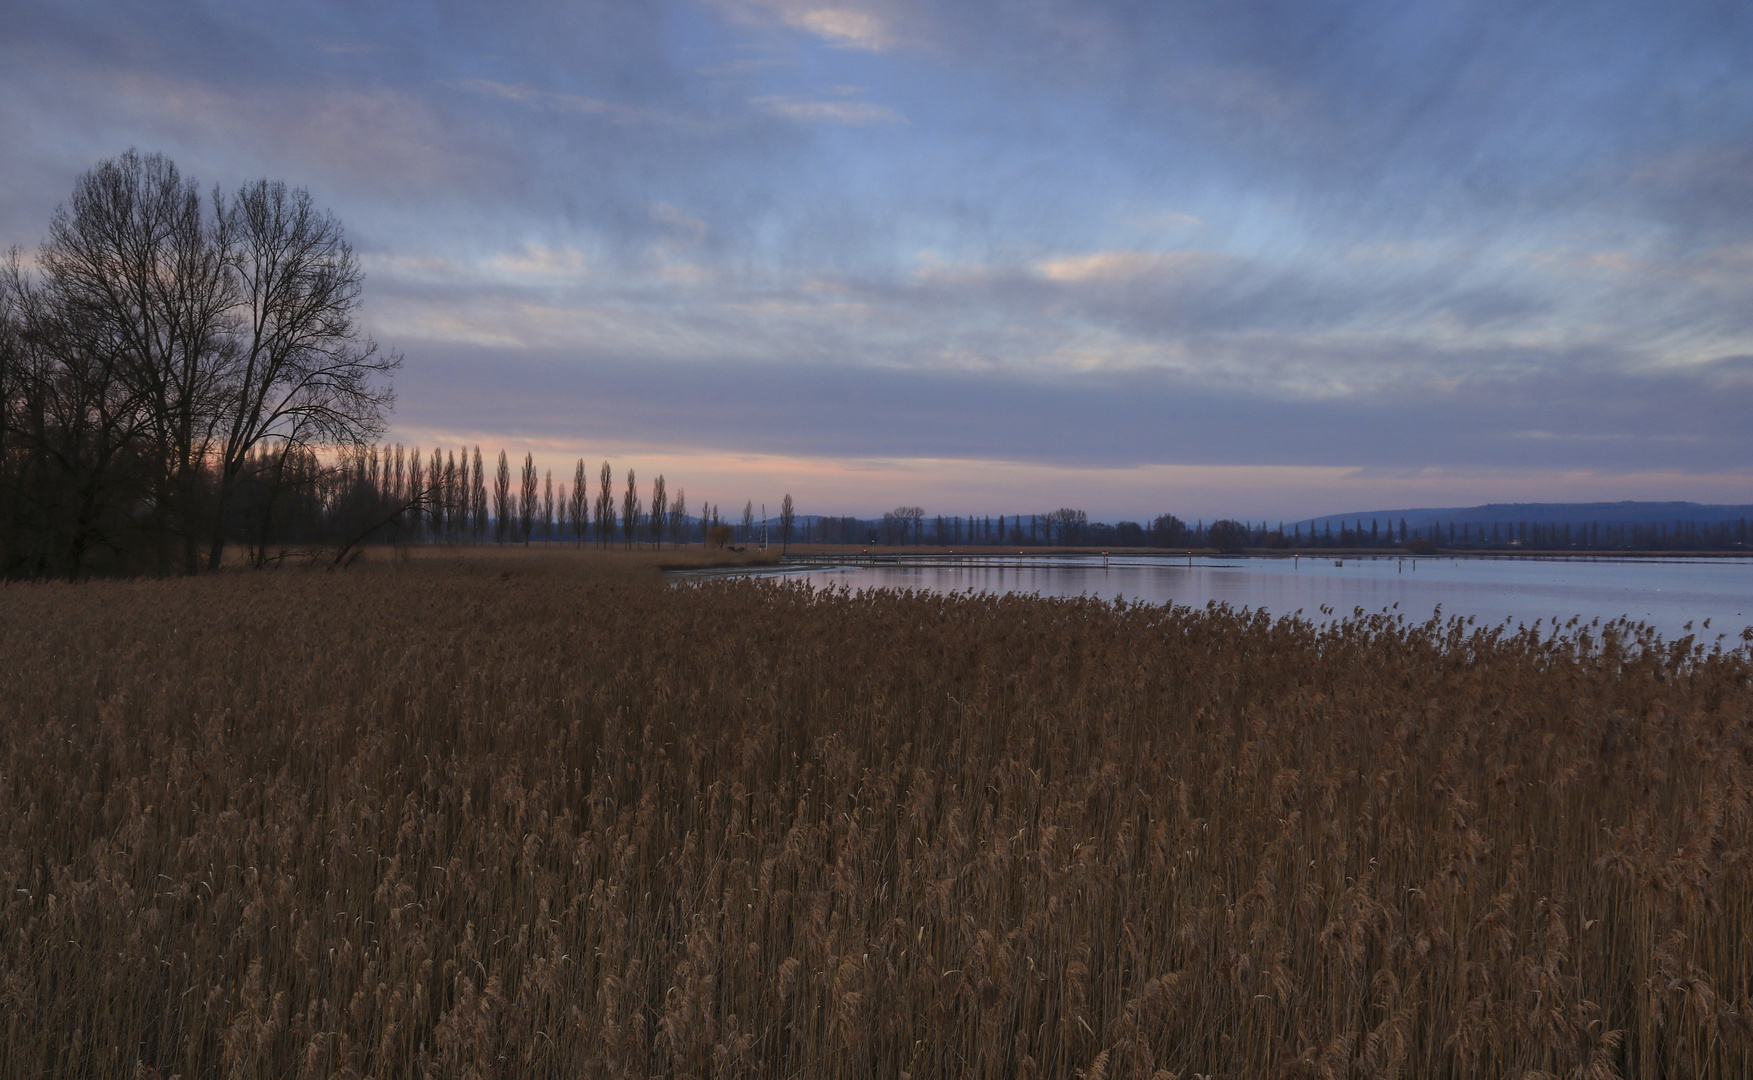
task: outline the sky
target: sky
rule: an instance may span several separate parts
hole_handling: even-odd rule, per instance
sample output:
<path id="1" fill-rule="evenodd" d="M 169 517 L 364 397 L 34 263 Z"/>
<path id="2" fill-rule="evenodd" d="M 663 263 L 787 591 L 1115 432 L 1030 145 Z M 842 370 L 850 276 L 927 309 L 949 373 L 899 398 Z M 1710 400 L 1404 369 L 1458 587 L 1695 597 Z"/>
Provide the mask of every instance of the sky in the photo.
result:
<path id="1" fill-rule="evenodd" d="M 1096 518 L 1298 518 L 1365 508 L 1519 501 L 1657 499 L 1753 503 L 1753 78 L 1753 8 L 1744 3 L 1337 3 L 1326 0 L 571 0 L 567 3 L 7 2 L 0 49 L 0 246 L 34 247 L 79 173 L 129 147 L 164 153 L 209 187 L 269 176 L 303 186 L 340 217 L 368 275 L 361 317 L 374 338 L 403 354 L 392 438 L 531 453 L 566 480 L 577 457 L 654 476 L 729 508 L 794 494 L 802 513 L 873 515 L 903 502 L 948 515 L 1083 508 Z"/>

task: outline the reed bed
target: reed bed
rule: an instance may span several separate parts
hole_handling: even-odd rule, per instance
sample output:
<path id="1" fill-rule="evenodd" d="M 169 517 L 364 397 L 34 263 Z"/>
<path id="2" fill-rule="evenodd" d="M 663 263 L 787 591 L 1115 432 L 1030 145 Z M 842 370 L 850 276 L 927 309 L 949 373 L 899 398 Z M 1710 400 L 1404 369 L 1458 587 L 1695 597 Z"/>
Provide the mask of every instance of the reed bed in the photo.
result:
<path id="1" fill-rule="evenodd" d="M 673 586 L 558 556 L 120 583 L 7 585 L 0 595 L 0 1076 L 455 1077 L 1693 1077 L 1753 1075 L 1753 658 L 1618 626 L 1515 633 L 1360 614 L 1331 629 L 1237 612 L 1004 596 L 824 593 L 746 580 Z"/>

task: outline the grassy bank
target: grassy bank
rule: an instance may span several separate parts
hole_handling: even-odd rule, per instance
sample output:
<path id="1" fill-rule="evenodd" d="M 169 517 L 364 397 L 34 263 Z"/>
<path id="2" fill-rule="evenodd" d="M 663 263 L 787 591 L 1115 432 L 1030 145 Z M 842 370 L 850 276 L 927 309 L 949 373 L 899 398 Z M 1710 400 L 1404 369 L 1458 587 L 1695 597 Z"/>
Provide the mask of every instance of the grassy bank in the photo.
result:
<path id="1" fill-rule="evenodd" d="M 749 580 L 665 587 L 648 568 L 554 552 L 148 582 L 0 586 L 0 1075 L 529 1076 L 1736 1076 L 1753 1069 L 1753 665 L 1745 655 L 1650 647 L 1579 628 L 1558 639 L 1360 620 L 1330 631 L 1232 614 L 1016 597 L 816 594 Z"/>

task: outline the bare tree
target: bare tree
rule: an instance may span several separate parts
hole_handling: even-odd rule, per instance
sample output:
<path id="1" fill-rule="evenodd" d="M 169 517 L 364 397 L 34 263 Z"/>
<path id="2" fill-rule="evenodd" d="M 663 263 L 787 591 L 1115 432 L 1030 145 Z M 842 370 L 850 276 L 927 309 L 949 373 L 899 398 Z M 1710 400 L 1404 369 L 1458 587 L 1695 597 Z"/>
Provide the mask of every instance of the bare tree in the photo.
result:
<path id="1" fill-rule="evenodd" d="M 152 441 L 137 391 L 131 386 L 117 351 L 89 335 L 70 299 L 51 284 L 38 288 L 25 276 L 16 252 L 10 254 L 0 289 L 7 362 L 0 468 L 6 475 L 5 529 L 0 534 L 0 571 L 46 576 L 82 577 L 100 553 L 118 561 L 137 528 L 131 514 L 121 512 L 125 493 L 139 488 Z"/>
<path id="2" fill-rule="evenodd" d="M 446 451 L 445 461 L 439 499 L 438 512 L 443 518 L 443 535 L 448 540 L 454 540 L 457 534 L 461 484 L 459 478 L 454 453 Z"/>
<path id="3" fill-rule="evenodd" d="M 660 549 L 664 530 L 667 523 L 667 514 L 668 502 L 664 477 L 660 473 L 653 483 L 649 513 L 648 530 L 654 544 L 654 549 Z"/>
<path id="4" fill-rule="evenodd" d="M 545 471 L 544 490 L 542 501 L 542 516 L 543 536 L 544 542 L 551 542 L 553 538 L 555 511 L 555 500 L 551 468 Z"/>
<path id="5" fill-rule="evenodd" d="M 447 478 L 454 474 L 454 484 L 448 483 L 436 469 L 441 454 L 435 449 L 432 458 L 435 472 L 423 477 L 417 447 L 414 453 L 407 486 L 402 486 L 401 446 L 395 447 L 396 469 L 388 484 L 375 490 L 375 497 L 364 499 L 316 494 L 319 502 L 327 503 L 337 547 L 331 565 L 349 566 L 359 553 L 361 545 L 374 535 L 386 532 L 392 540 L 399 538 L 403 523 L 411 521 L 416 530 L 423 515 L 437 521 L 436 513 L 448 502 L 466 501 L 467 450 L 461 468 L 454 468 L 455 458 L 449 458 L 443 472 Z M 319 490 L 337 471 L 320 467 L 315 452 L 292 441 L 281 441 L 272 452 L 275 474 L 291 473 L 294 487 L 314 481 Z M 266 563 L 268 513 L 263 513 L 251 563 L 259 567 Z M 354 481 L 356 497 L 367 482 L 362 467 Z M 356 463 L 363 462 L 367 454 L 356 448 L 347 458 Z M 257 451 L 249 459 L 259 467 L 265 455 Z M 485 495 L 483 490 L 479 501 L 484 511 Z M 444 536 L 435 527 L 434 540 Z M 251 469 L 246 467 L 243 476 L 250 477 Z M 388 449 L 384 454 L 387 474 Z"/>
<path id="6" fill-rule="evenodd" d="M 786 553 L 796 517 L 794 503 L 791 495 L 786 493 L 781 504 L 780 521 L 780 528 L 782 540 L 782 555 Z"/>
<path id="7" fill-rule="evenodd" d="M 518 508 L 518 520 L 519 530 L 523 543 L 528 546 L 538 510 L 538 485 L 537 474 L 531 454 L 527 453 L 522 469 L 521 484 L 521 495 Z"/>
<path id="8" fill-rule="evenodd" d="M 472 479 L 467 447 L 463 447 L 461 460 L 456 469 L 456 486 L 453 493 L 453 539 L 458 542 L 467 542 L 471 525 L 472 495 Z"/>
<path id="9" fill-rule="evenodd" d="M 418 494 L 427 491 L 427 485 L 423 459 L 418 445 L 409 452 L 408 479 L 410 494 Z M 413 539 L 418 540 L 423 528 L 425 499 L 414 499 L 411 505 L 409 515 L 410 533 Z M 283 442 L 278 448 L 279 456 L 283 461 L 295 455 L 293 443 Z"/>
<path id="10" fill-rule="evenodd" d="M 235 290 L 235 314 L 239 325 L 223 354 L 228 361 L 218 386 L 224 397 L 217 514 L 208 567 L 218 567 L 224 547 L 225 511 L 246 454 L 264 441 L 279 440 L 295 445 L 354 446 L 378 437 L 394 398 L 384 379 L 401 365 L 399 354 L 381 354 L 374 342 L 360 334 L 355 321 L 364 276 L 336 218 L 316 208 L 306 190 L 263 179 L 246 185 L 230 200 L 214 197 L 222 237 L 221 250 Z"/>
<path id="11" fill-rule="evenodd" d="M 4 573 L 14 543 L 19 505 L 18 478 L 8 463 L 18 456 L 16 433 L 19 422 L 28 414 L 24 393 L 24 350 L 22 321 L 19 317 L 17 298 L 9 283 L 19 258 L 15 251 L 9 253 L 7 265 L 0 268 L 0 573 Z"/>
<path id="12" fill-rule="evenodd" d="M 450 477 L 446 475 L 443 451 L 435 446 L 429 462 L 427 483 L 432 492 L 432 497 L 426 508 L 433 542 L 441 542 L 447 539 L 450 525 L 449 514 L 450 509 L 449 496 Z"/>
<path id="13" fill-rule="evenodd" d="M 486 539 L 488 524 L 488 507 L 486 485 L 480 446 L 476 444 L 473 455 L 473 483 L 471 491 L 472 518 L 473 524 L 473 540 L 478 544 Z"/>
<path id="14" fill-rule="evenodd" d="M 502 449 L 499 454 L 494 487 L 494 517 L 496 542 L 503 544 L 506 540 L 513 510 L 510 489 L 510 472 L 506 452 Z"/>
<path id="15" fill-rule="evenodd" d="M 883 514 L 880 525 L 881 540 L 885 545 L 892 546 L 899 544 L 905 535 L 907 524 L 907 519 L 896 511 L 890 511 Z"/>
<path id="16" fill-rule="evenodd" d="M 922 523 L 926 512 L 918 506 L 901 506 L 883 515 L 881 526 L 884 542 L 893 545 L 904 542 L 911 536 L 916 544 L 922 529 Z"/>
<path id="17" fill-rule="evenodd" d="M 688 514 L 685 493 L 685 489 L 678 488 L 677 494 L 669 514 L 669 525 L 671 541 L 673 546 L 681 546 L 688 531 Z"/>
<path id="18" fill-rule="evenodd" d="M 1149 542 L 1155 546 L 1166 547 L 1179 545 L 1186 542 L 1188 530 L 1183 521 L 1174 515 L 1166 513 L 1153 519 L 1149 529 Z"/>
<path id="19" fill-rule="evenodd" d="M 635 537 L 642 509 L 636 486 L 634 470 L 628 470 L 622 506 L 622 529 L 627 548 L 631 548 Z"/>
<path id="20" fill-rule="evenodd" d="M 204 526 L 202 471 L 218 414 L 216 407 L 230 354 L 229 330 L 231 301 L 221 224 L 205 215 L 198 191 L 166 157 L 130 152 L 103 162 L 79 178 L 69 203 L 57 209 L 37 260 L 47 301 L 35 313 L 63 324 L 39 326 L 57 346 L 56 357 L 84 369 L 82 382 L 97 374 L 125 388 L 135 427 L 149 439 L 140 462 L 150 474 L 144 509 L 161 538 L 182 548 L 181 567 L 188 573 L 197 569 L 197 545 Z M 171 548 L 158 545 L 159 569 L 170 570 Z"/>
<path id="21" fill-rule="evenodd" d="M 589 515 L 587 478 L 584 461 L 581 457 L 577 461 L 572 489 L 567 505 L 567 517 L 575 545 L 583 545 Z"/>
<path id="22" fill-rule="evenodd" d="M 1225 554 L 1238 554 L 1244 551 L 1251 531 L 1247 526 L 1240 522 L 1228 519 L 1223 519 L 1213 523 L 1207 533 L 1207 545 Z"/>
<path id="23" fill-rule="evenodd" d="M 443 458 L 441 450 L 435 446 L 432 452 L 427 472 L 427 487 L 432 491 L 432 496 L 425 504 L 424 509 L 432 541 L 439 542 L 444 539 L 445 513 L 445 497 L 446 487 L 443 469 Z"/>
<path id="24" fill-rule="evenodd" d="M 612 473 L 610 464 L 604 460 L 599 471 L 599 492 L 596 498 L 596 523 L 598 545 L 605 545 L 611 540 L 615 527 L 615 507 L 612 486 Z"/>
<path id="25" fill-rule="evenodd" d="M 748 500 L 745 504 L 741 522 L 744 545 L 751 543 L 754 523 L 754 510 L 752 500 Z"/>
<path id="26" fill-rule="evenodd" d="M 1053 512 L 1042 516 L 1043 542 L 1051 545 L 1056 535 L 1061 546 L 1082 543 L 1089 525 L 1086 511 L 1069 508 L 1061 508 Z"/>
<path id="27" fill-rule="evenodd" d="M 0 577 L 10 573 L 24 557 L 24 530 L 30 517 L 32 486 L 27 479 L 29 455 L 20 436 L 32 413 L 25 391 L 26 375 L 23 323 L 12 279 L 17 276 L 18 252 L 9 252 L 5 267 L 0 267 Z"/>

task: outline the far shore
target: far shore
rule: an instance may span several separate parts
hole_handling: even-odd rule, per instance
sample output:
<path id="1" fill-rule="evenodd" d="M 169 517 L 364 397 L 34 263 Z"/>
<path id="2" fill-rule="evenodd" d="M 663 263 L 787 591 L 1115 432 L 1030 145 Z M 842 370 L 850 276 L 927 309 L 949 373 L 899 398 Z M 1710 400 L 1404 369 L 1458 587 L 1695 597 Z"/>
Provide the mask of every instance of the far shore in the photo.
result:
<path id="1" fill-rule="evenodd" d="M 1401 547 L 1349 548 L 1328 547 L 1246 548 L 1240 551 L 1222 551 L 1211 548 L 1049 546 L 947 545 L 845 545 L 812 543 L 791 545 L 782 553 L 788 557 L 840 558 L 859 555 L 949 555 L 973 557 L 1059 556 L 1142 556 L 1164 558 L 1180 557 L 1321 558 L 1379 557 L 1416 558 L 1464 557 L 1469 558 L 1750 558 L 1753 551 L 1734 549 L 1690 550 L 1633 550 L 1557 548 L 1437 548 L 1433 551 L 1413 552 Z M 770 544 L 770 553 L 781 546 Z"/>
<path id="2" fill-rule="evenodd" d="M 698 543 L 655 547 L 648 542 L 625 546 L 577 545 L 569 541 L 535 542 L 528 544 L 429 543 L 367 546 L 350 553 L 346 563 L 385 566 L 400 562 L 441 562 L 449 560 L 503 564 L 507 569 L 534 560 L 569 555 L 593 563 L 599 572 L 638 573 L 775 568 L 799 563 L 926 558 L 1012 560 L 1017 558 L 1120 557 L 1166 560 L 1194 558 L 1311 559 L 1415 558 L 1621 560 L 1696 559 L 1747 559 L 1753 552 L 1734 550 L 1637 551 L 1558 549 L 1440 549 L 1417 554 L 1401 548 L 1250 548 L 1234 553 L 1205 548 L 1046 546 L 866 545 L 770 543 L 764 551 L 756 544 L 708 548 Z M 270 552 L 269 566 L 333 567 L 334 547 L 282 545 Z M 234 547 L 232 566 L 243 569 L 244 552 Z"/>

